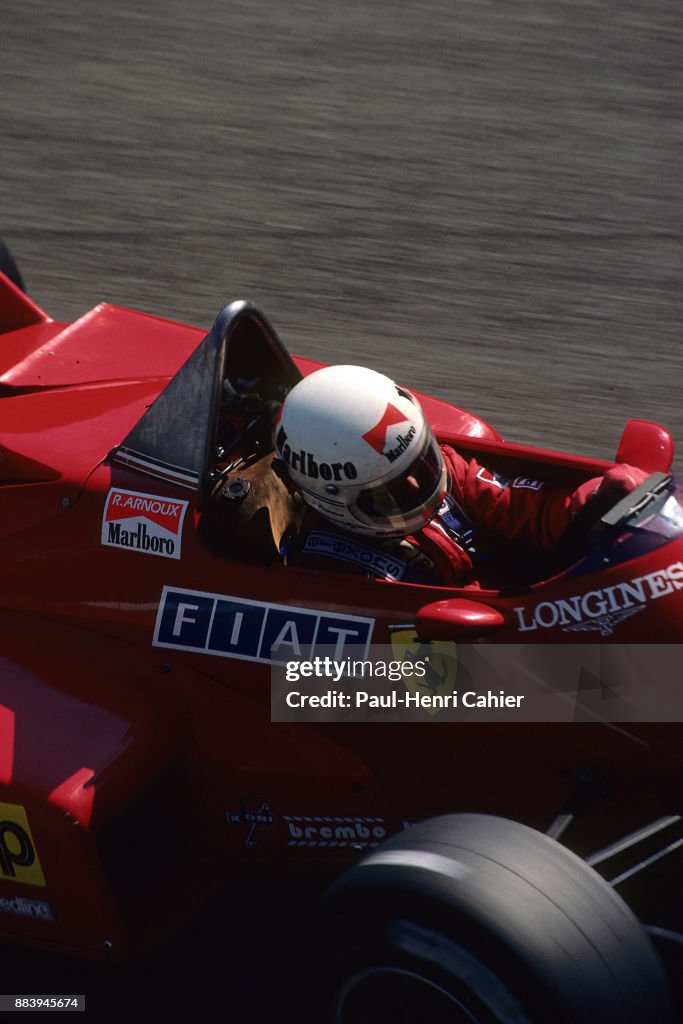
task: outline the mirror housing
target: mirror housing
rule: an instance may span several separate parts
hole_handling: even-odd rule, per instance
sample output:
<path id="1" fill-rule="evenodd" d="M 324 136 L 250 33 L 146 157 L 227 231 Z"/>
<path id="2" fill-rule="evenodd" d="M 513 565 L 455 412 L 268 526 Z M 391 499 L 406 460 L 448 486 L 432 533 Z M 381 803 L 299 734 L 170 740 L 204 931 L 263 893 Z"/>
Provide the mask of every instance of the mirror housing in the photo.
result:
<path id="1" fill-rule="evenodd" d="M 623 462 L 642 469 L 650 473 L 657 472 L 670 473 L 674 452 L 674 442 L 668 430 L 655 422 L 638 419 L 630 419 L 625 425 L 616 455 L 616 462 Z"/>
<path id="2" fill-rule="evenodd" d="M 506 626 L 509 622 L 503 612 L 483 603 L 463 598 L 454 598 L 431 603 L 422 607 L 416 615 L 415 629 L 419 637 L 424 640 L 470 640 L 485 636 Z"/>

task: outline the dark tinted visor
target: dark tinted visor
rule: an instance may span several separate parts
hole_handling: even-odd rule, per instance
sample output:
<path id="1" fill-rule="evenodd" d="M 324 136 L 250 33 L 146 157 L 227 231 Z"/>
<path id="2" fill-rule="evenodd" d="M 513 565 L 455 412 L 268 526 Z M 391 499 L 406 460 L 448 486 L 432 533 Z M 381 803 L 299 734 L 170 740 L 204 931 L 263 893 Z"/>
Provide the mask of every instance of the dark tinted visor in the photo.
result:
<path id="1" fill-rule="evenodd" d="M 357 500 L 357 506 L 360 512 L 376 521 L 406 516 L 434 498 L 440 483 L 443 467 L 441 452 L 435 440 L 432 436 L 426 448 L 399 477 L 389 483 L 362 490 Z"/>

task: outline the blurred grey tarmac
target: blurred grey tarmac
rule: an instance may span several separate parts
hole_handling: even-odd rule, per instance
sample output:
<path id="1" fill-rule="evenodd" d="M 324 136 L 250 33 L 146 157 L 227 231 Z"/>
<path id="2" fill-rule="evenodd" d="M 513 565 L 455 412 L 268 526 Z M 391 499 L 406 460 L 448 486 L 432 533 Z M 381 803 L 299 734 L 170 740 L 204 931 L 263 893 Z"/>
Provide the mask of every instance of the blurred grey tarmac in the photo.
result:
<path id="1" fill-rule="evenodd" d="M 176 0 L 120 0 L 114 5 L 1 0 L 0 225 L 37 300 L 57 318 L 74 318 L 102 299 L 208 327 L 225 300 L 247 296 L 262 306 L 292 350 L 325 360 L 366 361 L 402 380 L 478 411 L 510 439 L 611 457 L 627 416 L 661 419 L 683 449 L 681 382 L 681 53 L 680 8 L 675 0 L 579 2 L 426 0 L 418 5 L 386 0 L 339 4 L 334 0 L 198 0 L 192 5 Z"/>
<path id="2" fill-rule="evenodd" d="M 55 318 L 74 319 L 101 299 L 208 327 L 226 301 L 247 296 L 262 307 L 292 351 L 324 360 L 362 362 L 480 413 L 511 439 L 611 458 L 627 416 L 661 419 L 683 452 L 681 385 L 681 69 L 683 61 L 679 0 L 513 0 L 423 0 L 416 4 L 393 0 L 193 0 L 117 0 L 109 5 L 83 0 L 0 0 L 0 233 L 14 251 L 32 296 Z M 220 979 L 220 994 L 235 1021 L 257 1020 L 259 1000 L 237 994 L 221 945 L 203 973 Z M 163 1003 L 164 1020 L 200 1019 L 190 997 L 171 1010 L 172 994 Z M 269 973 L 247 956 L 258 992 Z M 255 909 L 251 927 L 258 934 L 261 918 Z"/>

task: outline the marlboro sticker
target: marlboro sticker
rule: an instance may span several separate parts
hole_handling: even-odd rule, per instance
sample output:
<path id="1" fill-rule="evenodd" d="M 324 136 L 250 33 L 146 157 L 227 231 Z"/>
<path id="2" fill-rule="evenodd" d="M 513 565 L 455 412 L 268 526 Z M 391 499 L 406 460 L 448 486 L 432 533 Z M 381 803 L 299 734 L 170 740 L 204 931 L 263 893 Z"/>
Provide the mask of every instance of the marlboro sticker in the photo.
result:
<path id="1" fill-rule="evenodd" d="M 101 544 L 108 546 L 180 560 L 183 522 L 189 502 L 160 496 L 113 488 L 107 496 L 102 523 Z"/>

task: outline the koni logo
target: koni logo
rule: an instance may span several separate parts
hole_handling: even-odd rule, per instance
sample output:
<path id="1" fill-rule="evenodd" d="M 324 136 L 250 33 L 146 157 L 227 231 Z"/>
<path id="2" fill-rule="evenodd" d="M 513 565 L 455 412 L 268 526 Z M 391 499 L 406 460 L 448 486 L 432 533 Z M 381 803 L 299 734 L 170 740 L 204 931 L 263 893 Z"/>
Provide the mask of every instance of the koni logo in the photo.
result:
<path id="1" fill-rule="evenodd" d="M 112 488 L 107 496 L 102 523 L 101 543 L 105 546 L 127 549 L 168 558 L 179 559 L 181 555 L 182 528 L 189 501 L 174 499 L 116 488 Z"/>

